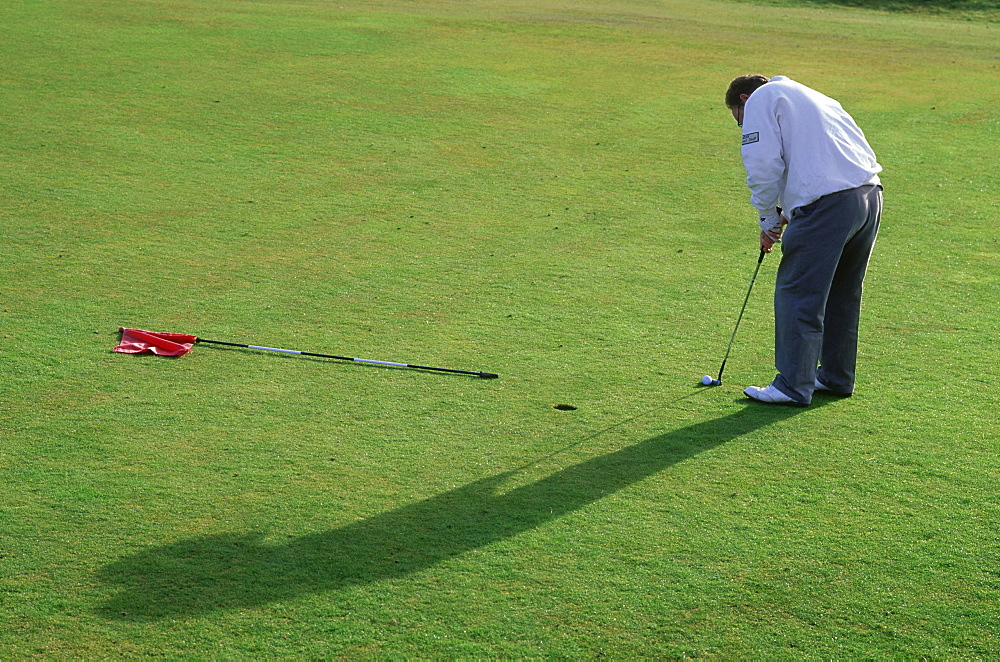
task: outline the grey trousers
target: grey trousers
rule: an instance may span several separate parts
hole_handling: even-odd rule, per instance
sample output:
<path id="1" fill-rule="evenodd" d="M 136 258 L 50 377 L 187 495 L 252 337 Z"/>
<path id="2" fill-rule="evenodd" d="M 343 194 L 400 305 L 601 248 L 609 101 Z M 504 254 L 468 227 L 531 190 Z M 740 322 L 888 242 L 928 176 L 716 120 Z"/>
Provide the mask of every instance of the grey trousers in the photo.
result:
<path id="1" fill-rule="evenodd" d="M 779 370 L 772 384 L 784 394 L 801 403 L 811 403 L 816 378 L 837 393 L 849 394 L 854 391 L 859 324 L 863 282 L 878 230 L 882 208 L 882 186 L 871 185 L 833 193 L 795 211 L 782 237 L 781 246 L 782 256 L 776 278 L 774 305 L 775 315 L 775 367 Z"/>

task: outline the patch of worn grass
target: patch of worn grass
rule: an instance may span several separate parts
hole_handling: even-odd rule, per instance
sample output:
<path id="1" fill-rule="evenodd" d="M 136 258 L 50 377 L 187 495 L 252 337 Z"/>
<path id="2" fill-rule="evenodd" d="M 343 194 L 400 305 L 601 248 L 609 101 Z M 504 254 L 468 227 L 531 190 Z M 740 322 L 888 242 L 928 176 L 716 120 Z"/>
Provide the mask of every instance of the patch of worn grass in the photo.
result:
<path id="1" fill-rule="evenodd" d="M 995 22 L 1000 20 L 1000 7 L 995 0 L 749 0 L 758 4 L 841 9 L 845 8 L 908 14 L 940 16 L 972 21 L 984 21 Z"/>

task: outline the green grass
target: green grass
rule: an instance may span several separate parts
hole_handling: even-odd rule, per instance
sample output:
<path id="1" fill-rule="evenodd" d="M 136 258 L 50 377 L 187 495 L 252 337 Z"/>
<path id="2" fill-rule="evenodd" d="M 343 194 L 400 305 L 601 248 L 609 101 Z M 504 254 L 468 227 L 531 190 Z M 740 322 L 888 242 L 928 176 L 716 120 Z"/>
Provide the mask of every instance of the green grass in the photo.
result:
<path id="1" fill-rule="evenodd" d="M 995 78 L 1000 44 L 988 5 L 980 17 L 700 1 L 364 2 L 44 2 L 17 0 L 0 5 L 3 176 L 0 180 L 0 481 L 0 651 L 6 659 L 166 656 L 192 658 L 635 657 L 992 659 L 1000 656 L 1000 520 L 996 350 L 998 261 Z M 857 394 L 848 401 L 819 397 L 809 409 L 776 411 L 746 403 L 739 390 L 773 377 L 769 293 L 778 256 L 765 261 L 720 389 L 698 388 L 697 379 L 718 367 L 756 259 L 756 231 L 724 92 L 731 77 L 749 71 L 787 75 L 835 96 L 859 120 L 885 167 L 886 214 L 869 274 Z M 499 381 L 399 370 L 201 345 L 180 360 L 111 354 L 121 325 L 278 347 L 500 373 Z"/>

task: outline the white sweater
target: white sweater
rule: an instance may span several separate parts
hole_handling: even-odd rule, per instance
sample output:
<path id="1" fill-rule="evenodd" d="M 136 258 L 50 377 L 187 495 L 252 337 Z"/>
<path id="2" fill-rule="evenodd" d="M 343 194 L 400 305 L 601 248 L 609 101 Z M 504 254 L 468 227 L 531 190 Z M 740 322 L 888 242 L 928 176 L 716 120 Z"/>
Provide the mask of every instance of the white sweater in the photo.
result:
<path id="1" fill-rule="evenodd" d="M 831 193 L 879 182 L 878 172 L 882 170 L 862 131 L 837 101 L 783 76 L 775 76 L 751 94 L 744 107 L 742 157 L 747 173 L 747 183 L 751 191 L 751 202 L 763 217 L 774 214 L 776 207 L 781 206 L 786 217 L 790 218 L 793 211 Z"/>

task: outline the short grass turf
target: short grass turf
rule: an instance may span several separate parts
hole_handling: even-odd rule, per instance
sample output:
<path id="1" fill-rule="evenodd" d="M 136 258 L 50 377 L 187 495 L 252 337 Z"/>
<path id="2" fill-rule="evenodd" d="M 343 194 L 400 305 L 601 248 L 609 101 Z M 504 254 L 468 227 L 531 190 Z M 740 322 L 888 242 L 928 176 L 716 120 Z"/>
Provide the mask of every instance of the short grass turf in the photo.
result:
<path id="1" fill-rule="evenodd" d="M 1000 654 L 1000 530 L 997 367 L 997 26 L 988 7 L 960 15 L 848 10 L 833 6 L 678 1 L 368 2 L 9 1 L 0 6 L 2 108 L 0 204 L 0 399 L 0 650 L 5 658 L 212 657 L 396 658 L 441 657 L 997 658 Z M 868 278 L 858 392 L 847 400 L 820 397 L 806 410 L 773 410 L 746 402 L 740 388 L 772 378 L 770 295 L 777 254 L 765 260 L 720 388 L 699 387 L 699 376 L 717 371 L 756 260 L 756 232 L 738 154 L 738 132 L 721 100 L 730 78 L 749 71 L 786 74 L 835 96 L 859 120 L 885 167 L 886 213 Z M 201 345 L 179 360 L 111 354 L 121 325 L 290 349 L 500 373 L 497 381 Z"/>

